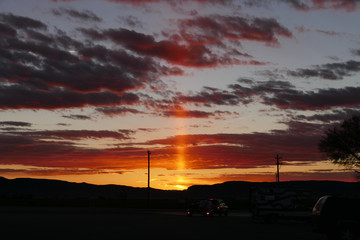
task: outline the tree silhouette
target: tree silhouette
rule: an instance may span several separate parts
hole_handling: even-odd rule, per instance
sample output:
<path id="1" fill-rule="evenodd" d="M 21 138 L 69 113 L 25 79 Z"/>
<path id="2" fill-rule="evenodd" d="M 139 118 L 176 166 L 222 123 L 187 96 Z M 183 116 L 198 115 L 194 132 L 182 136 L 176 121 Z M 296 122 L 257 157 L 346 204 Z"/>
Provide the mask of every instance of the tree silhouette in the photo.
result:
<path id="1" fill-rule="evenodd" d="M 333 162 L 333 163 L 351 167 L 353 166 L 360 167 L 360 155 L 359 157 L 360 149 L 360 115 L 354 115 L 350 118 L 345 120 L 338 128 L 328 129 L 318 144 L 319 150 L 325 154 L 327 158 Z"/>

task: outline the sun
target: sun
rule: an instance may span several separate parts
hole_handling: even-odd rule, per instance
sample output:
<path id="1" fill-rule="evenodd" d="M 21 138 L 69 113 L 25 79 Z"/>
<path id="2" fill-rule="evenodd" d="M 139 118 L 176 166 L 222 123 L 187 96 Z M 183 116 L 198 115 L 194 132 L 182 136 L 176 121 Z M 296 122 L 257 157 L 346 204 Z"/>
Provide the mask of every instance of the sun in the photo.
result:
<path id="1" fill-rule="evenodd" d="M 187 189 L 187 187 L 182 185 L 175 185 L 174 187 L 179 190 L 183 190 Z"/>

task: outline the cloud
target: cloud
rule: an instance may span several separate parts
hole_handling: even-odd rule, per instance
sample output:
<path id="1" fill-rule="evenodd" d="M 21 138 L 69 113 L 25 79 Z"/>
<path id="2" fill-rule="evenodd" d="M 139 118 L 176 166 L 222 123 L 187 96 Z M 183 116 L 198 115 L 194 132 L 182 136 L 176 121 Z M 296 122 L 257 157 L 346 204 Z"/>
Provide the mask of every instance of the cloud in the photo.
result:
<path id="1" fill-rule="evenodd" d="M 354 56 L 360 56 L 360 49 L 352 49 L 351 52 Z"/>
<path id="2" fill-rule="evenodd" d="M 315 9 L 328 9 L 328 8 L 336 10 L 340 10 L 353 11 L 357 10 L 359 8 L 360 2 L 357 0 L 312 0 L 314 10 Z"/>
<path id="3" fill-rule="evenodd" d="M 102 19 L 92 12 L 88 10 L 85 10 L 81 12 L 74 9 L 73 9 L 61 7 L 60 8 L 52 10 L 52 13 L 57 16 L 61 16 L 64 15 L 74 19 L 78 19 L 84 21 L 101 22 L 102 20 Z"/>
<path id="4" fill-rule="evenodd" d="M 34 19 L 17 16 L 10 14 L 0 14 L 0 35 L 2 35 L 0 42 L 0 108 L 5 109 L 45 109 L 74 108 L 88 106 L 102 107 L 107 106 L 132 105 L 140 101 L 138 94 L 130 91 L 136 91 L 149 85 L 154 89 L 159 84 L 165 85 L 160 79 L 161 76 L 178 75 L 184 74 L 180 68 L 160 64 L 151 57 L 138 55 L 125 50 L 117 49 L 109 49 L 102 45 L 78 40 L 69 36 L 64 32 L 60 30 L 50 33 L 46 24 Z"/>
<path id="5" fill-rule="evenodd" d="M 11 27 L 7 26 L 6 24 L 0 23 L 0 36 L 5 37 L 15 37 L 16 35 L 16 30 Z"/>
<path id="6" fill-rule="evenodd" d="M 218 105 L 236 105 L 243 100 L 246 102 L 248 100 L 241 99 L 238 94 L 234 93 L 225 90 L 215 89 L 217 88 L 204 87 L 204 88 L 201 92 L 192 95 L 178 94 L 178 100 L 181 102 L 185 103 L 189 103 L 202 104 L 206 106 L 209 106 L 213 104 Z"/>
<path id="7" fill-rule="evenodd" d="M 71 168 L 84 168 L 93 169 L 93 171 L 100 171 L 106 168 L 120 168 L 124 165 L 117 161 L 122 157 L 130 161 L 125 164 L 127 168 L 131 168 L 131 160 L 125 156 L 131 156 L 130 158 L 135 155 L 135 148 L 122 148 L 118 147 L 114 149 L 94 149 L 85 147 L 77 142 L 80 140 L 92 139 L 99 140 L 106 138 L 114 139 L 120 142 L 131 139 L 135 131 L 132 130 L 122 129 L 116 131 L 102 130 L 29 130 L 20 128 L 15 131 L 14 129 L 10 130 L 2 130 L 0 133 L 0 151 L 5 157 L 0 162 L 2 164 L 20 164 L 26 166 L 52 167 Z M 104 161 L 108 161 L 106 164 Z"/>
<path id="8" fill-rule="evenodd" d="M 126 113 L 139 114 L 144 114 L 144 112 L 137 110 L 133 108 L 123 107 L 113 106 L 115 107 L 106 107 L 96 108 L 96 112 L 97 111 L 103 114 L 112 117 L 121 115 L 119 116 L 122 116 L 128 114 Z"/>
<path id="9" fill-rule="evenodd" d="M 265 65 L 269 63 L 255 60 L 247 60 L 253 56 L 238 50 L 240 40 L 258 41 L 267 43 L 269 45 L 278 45 L 278 36 L 291 38 L 292 34 L 289 30 L 278 23 L 275 19 L 257 18 L 247 18 L 216 15 L 211 15 L 207 16 L 199 16 L 191 18 L 177 20 L 178 29 L 167 32 L 162 32 L 163 40 L 156 40 L 154 36 L 123 28 L 98 30 L 85 28 L 79 29 L 86 37 L 99 41 L 107 40 L 115 43 L 139 55 L 154 58 L 162 59 L 175 66 L 181 66 L 197 68 L 209 68 L 232 65 Z"/>
<path id="10" fill-rule="evenodd" d="M 181 109 L 177 110 L 173 110 L 163 111 L 161 114 L 166 117 L 186 118 L 211 118 L 213 117 L 219 119 L 223 117 L 224 115 L 228 115 L 232 114 L 228 111 L 221 111 L 209 112 L 198 110 L 188 110 Z"/>
<path id="11" fill-rule="evenodd" d="M 88 93 L 81 93 L 59 88 L 51 88 L 49 92 L 23 86 L 19 84 L 14 84 L 9 86 L 4 85 L 0 85 L 0 109 L 49 109 L 72 108 L 79 108 L 87 106 L 105 106 L 121 104 L 122 102 L 122 97 L 115 93 L 107 91 Z"/>
<path id="12" fill-rule="evenodd" d="M 78 91 L 86 92 L 87 91 L 98 91 L 102 89 L 106 89 L 119 92 L 119 93 L 142 86 L 144 84 L 138 79 L 143 74 L 139 72 L 125 70 L 124 66 L 103 65 L 92 61 L 82 61 L 68 52 L 64 50 L 54 48 L 41 44 L 30 42 L 24 42 L 13 39 L 7 39 L 9 40 L 1 45 L 8 50 L 3 50 L 4 54 L 0 59 L 0 62 L 5 64 L 2 68 L 2 76 L 13 81 L 34 86 L 45 88 L 52 86 L 69 88 Z M 124 76 L 124 71 L 129 74 Z M 24 78 L 29 81 L 23 81 Z M 13 58 L 16 62 L 12 62 Z M 18 62 L 20 60 L 22 64 Z"/>
<path id="13" fill-rule="evenodd" d="M 135 131 L 131 130 L 122 129 L 117 131 L 99 130 L 48 130 L 40 131 L 29 130 L 20 132 L 18 131 L 14 132 L 10 131 L 3 131 L 3 134 L 8 135 L 15 136 L 17 135 L 23 137 L 27 137 L 32 138 L 33 141 L 41 140 L 60 140 L 58 139 L 67 140 L 78 140 L 88 138 L 95 139 L 108 138 L 112 138 L 120 140 L 126 140 L 132 138 L 130 137 Z"/>
<path id="14" fill-rule="evenodd" d="M 207 67 L 215 67 L 219 65 L 233 65 L 238 63 L 237 59 L 229 56 L 218 56 L 212 52 L 209 48 L 204 45 L 196 45 L 182 44 L 173 40 L 166 40 L 156 41 L 153 36 L 122 28 L 118 29 L 109 29 L 101 31 L 97 31 L 92 29 L 80 29 L 87 36 L 97 40 L 110 40 L 115 43 L 119 44 L 128 49 L 136 53 L 144 56 L 160 58 L 172 64 L 181 66 L 202 68 Z"/>
<path id="15" fill-rule="evenodd" d="M 33 132 L 35 135 L 26 134 L 26 136 L 21 134 L 0 134 L 0 151 L 3 157 L 0 160 L 0 164 L 20 164 L 26 166 L 51 167 L 70 168 L 84 168 L 101 170 L 104 169 L 137 169 L 146 167 L 146 163 L 141 160 L 143 155 L 146 154 L 146 149 L 142 149 L 129 147 L 121 148 L 119 147 L 111 149 L 94 149 L 76 146 L 73 142 L 60 140 L 66 138 L 72 140 L 87 137 L 93 138 L 112 137 L 121 137 L 123 133 L 95 132 L 70 131 L 60 132 L 44 132 Z M 45 140 L 39 138 L 42 136 Z M 56 139 L 62 141 L 55 141 Z"/>
<path id="16" fill-rule="evenodd" d="M 286 131 L 276 131 L 269 133 L 230 134 L 209 134 L 187 135 L 182 135 L 171 137 L 164 139 L 159 139 L 150 141 L 151 144 L 160 144 L 169 146 L 169 148 L 158 149 L 160 156 L 168 154 L 173 158 L 182 154 L 184 159 L 189 160 L 185 162 L 186 168 L 200 169 L 223 168 L 250 168 L 262 166 L 268 166 L 273 164 L 273 156 L 278 152 L 282 154 L 290 162 L 298 161 L 303 162 L 319 161 L 321 156 L 317 149 L 317 142 L 321 136 L 309 131 L 302 132 L 293 128 Z M 182 152 L 177 152 L 178 147 L 182 147 Z M 313 125 L 313 130 L 320 126 Z"/>
<path id="17" fill-rule="evenodd" d="M 311 68 L 305 69 L 301 68 L 296 70 L 292 70 L 288 71 L 288 76 L 299 77 L 304 78 L 317 77 L 328 80 L 340 80 L 344 77 L 353 75 L 355 73 L 360 71 L 360 61 L 350 60 L 349 61 L 336 63 L 329 63 L 321 65 L 316 65 Z"/>
<path id="18" fill-rule="evenodd" d="M 69 115 L 63 115 L 62 117 L 74 120 L 91 120 L 91 117 L 90 117 L 86 115 L 75 114 L 71 114 Z"/>
<path id="19" fill-rule="evenodd" d="M 124 129 L 116 131 L 103 130 L 99 131 L 91 130 L 50 130 L 36 131 L 32 130 L 20 131 L 3 131 L 0 135 L 2 157 L 0 163 L 5 164 L 20 164 L 29 166 L 100 169 L 114 169 L 129 170 L 141 168 L 146 168 L 146 161 L 142 161 L 146 155 L 147 148 L 151 148 L 153 155 L 152 168 L 178 169 L 180 160 L 186 169 L 252 168 L 273 165 L 274 154 L 281 153 L 288 163 L 297 162 L 307 163 L 322 160 L 316 145 L 327 125 L 294 121 L 290 122 L 283 122 L 289 127 L 285 130 L 275 130 L 265 133 L 256 132 L 243 134 L 199 134 L 177 135 L 171 137 L 151 140 L 144 142 L 127 142 L 137 131 Z M 101 139 L 104 138 L 113 138 L 121 141 L 116 148 L 98 149 L 86 148 L 72 142 L 82 139 Z M 141 129 L 140 131 L 148 131 L 148 129 Z M 140 148 L 131 146 L 145 146 Z"/>
<path id="20" fill-rule="evenodd" d="M 344 11 L 350 12 L 355 11 L 359 9 L 360 3 L 358 0 L 280 0 L 280 1 L 288 4 L 295 8 L 297 10 L 304 11 L 325 10 L 329 9 L 336 10 L 346 10 Z"/>
<path id="21" fill-rule="evenodd" d="M 228 90 L 223 90 L 215 88 L 208 87 L 204 87 L 202 91 L 194 94 L 182 94 L 178 93 L 174 102 L 179 102 L 183 104 L 192 103 L 197 105 L 201 104 L 207 106 L 216 105 L 220 105 L 235 106 L 241 104 L 248 104 L 253 102 L 260 97 L 260 99 L 266 99 L 268 95 L 272 96 L 284 92 L 288 92 L 289 94 L 296 93 L 295 87 L 290 82 L 282 81 L 268 80 L 270 81 L 261 81 L 257 82 L 252 80 L 244 80 L 240 79 L 237 83 L 228 85 Z"/>
<path id="22" fill-rule="evenodd" d="M 132 28 L 139 28 L 143 29 L 144 27 L 144 23 L 141 21 L 135 16 L 121 16 L 120 15 L 119 20 L 128 26 Z"/>
<path id="23" fill-rule="evenodd" d="M 1 123 L 0 121 L 0 126 L 6 126 L 21 127 L 31 127 L 32 125 L 32 124 L 28 122 L 16 121 L 2 121 Z"/>
<path id="24" fill-rule="evenodd" d="M 323 113 L 319 112 L 309 116 L 303 115 L 296 115 L 291 118 L 295 120 L 298 121 L 324 122 L 322 123 L 330 124 L 336 122 L 340 122 L 351 117 L 353 115 L 358 115 L 360 114 L 360 110 L 357 105 L 353 108 L 349 108 L 335 109 L 333 110 L 329 113 Z"/>
<path id="25" fill-rule="evenodd" d="M 279 108 L 285 109 L 308 110 L 325 110 L 334 108 L 339 107 L 349 107 L 358 106 L 360 103 L 360 87 L 344 87 L 346 88 L 338 89 L 331 88 L 327 89 L 321 89 L 317 91 L 310 91 L 306 92 L 294 90 L 277 93 L 276 95 L 267 97 L 264 98 L 264 104 L 269 105 L 275 105 Z"/>
<path id="26" fill-rule="evenodd" d="M 135 133 L 134 132 L 130 130 L 120 130 L 116 131 L 100 130 L 48 130 L 46 131 L 33 131 L 23 132 L 22 134 L 42 139 L 42 138 L 51 139 L 78 140 L 84 138 L 90 138 L 94 139 L 105 138 L 112 138 L 116 139 L 121 140 L 129 139 L 131 134 Z"/>
<path id="27" fill-rule="evenodd" d="M 284 3 L 299 11 L 304 11 L 327 10 L 329 9 L 334 10 L 344 10 L 348 12 L 355 11 L 359 9 L 360 2 L 357 0 L 276 0 L 244 0 L 240 1 L 236 0 L 219 0 L 215 1 L 197 0 L 189 1 L 191 0 L 178 1 L 156 0 L 103 0 L 106 1 L 121 4 L 127 4 L 131 5 L 135 7 L 143 7 L 146 5 L 162 3 L 170 4 L 174 9 L 180 5 L 184 5 L 189 2 L 195 2 L 202 5 L 217 5 L 221 6 L 242 7 L 262 7 L 268 9 L 271 4 L 281 2 L 279 3 Z M 67 2 L 70 1 L 79 1 L 77 0 L 50 0 L 54 2 L 61 1 Z"/>
<path id="28" fill-rule="evenodd" d="M 6 14 L 1 14 L 0 16 L 0 20 L 5 23 L 9 24 L 11 26 L 16 28 L 17 29 L 33 29 L 46 30 L 47 28 L 47 26 L 43 23 L 41 21 L 35 20 L 31 18 L 20 16 L 16 16 L 10 13 Z"/>
<path id="29" fill-rule="evenodd" d="M 113 170 L 90 169 L 68 168 L 55 168 L 57 167 L 51 168 L 32 167 L 28 167 L 24 169 L 2 168 L 0 168 L 0 174 L 12 174 L 17 173 L 36 176 L 48 176 L 69 175 L 80 175 L 99 174 L 123 174 L 127 171 Z"/>
<path id="30" fill-rule="evenodd" d="M 263 104 L 271 106 L 275 106 L 280 109 L 309 110 L 309 111 L 322 110 L 328 110 L 341 107 L 357 107 L 360 103 L 360 87 L 331 88 L 308 91 L 297 90 L 296 87 L 289 82 L 285 81 L 270 80 L 268 81 L 258 81 L 249 80 L 245 81 L 239 80 L 237 83 L 228 85 L 228 90 L 223 90 L 206 87 L 201 91 L 197 93 L 187 94 L 178 94 L 174 98 L 173 102 L 184 104 L 188 104 L 191 103 L 199 106 L 203 105 L 209 107 L 215 105 L 236 106 L 240 104 L 249 104 L 257 101 Z"/>
<path id="31" fill-rule="evenodd" d="M 244 40 L 264 42 L 271 45 L 279 45 L 278 36 L 289 38 L 293 37 L 291 31 L 283 26 L 276 20 L 272 18 L 247 18 L 234 16 L 210 15 L 208 16 L 200 16 L 190 19 L 179 20 L 182 37 L 188 42 L 192 44 L 201 44 L 205 43 L 212 44 L 221 44 L 222 41 L 226 40 L 233 41 Z"/>

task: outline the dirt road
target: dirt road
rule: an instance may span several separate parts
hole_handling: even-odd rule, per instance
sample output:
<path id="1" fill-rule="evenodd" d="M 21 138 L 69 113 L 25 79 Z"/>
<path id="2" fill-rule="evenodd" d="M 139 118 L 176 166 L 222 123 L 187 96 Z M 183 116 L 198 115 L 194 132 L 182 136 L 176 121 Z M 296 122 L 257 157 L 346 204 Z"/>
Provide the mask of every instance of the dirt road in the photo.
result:
<path id="1" fill-rule="evenodd" d="M 217 217 L 207 218 L 200 216 L 186 217 L 182 211 L 147 210 L 135 209 L 110 209 L 76 208 L 18 207 L 0 207 L 0 228 L 2 239 L 87 239 L 142 239 L 150 237 L 152 239 L 240 239 L 245 240 L 249 239 L 304 240 L 325 240 L 325 236 L 311 232 L 311 225 L 307 222 L 293 221 L 281 221 L 275 224 L 265 224 L 259 221 L 253 221 L 247 213 L 237 212 L 227 217 Z"/>

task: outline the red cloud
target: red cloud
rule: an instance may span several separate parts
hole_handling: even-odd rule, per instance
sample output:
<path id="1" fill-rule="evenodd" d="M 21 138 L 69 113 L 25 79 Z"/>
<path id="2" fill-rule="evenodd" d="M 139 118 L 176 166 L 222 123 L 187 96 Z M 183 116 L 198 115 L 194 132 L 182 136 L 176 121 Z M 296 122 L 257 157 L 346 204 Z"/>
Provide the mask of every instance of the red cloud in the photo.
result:
<path id="1" fill-rule="evenodd" d="M 134 131 L 122 130 L 116 132 L 110 131 L 90 131 L 86 130 L 48 131 L 11 131 L 0 134 L 1 145 L 0 149 L 2 156 L 0 163 L 5 164 L 19 164 L 32 166 L 76 168 L 117 169 L 128 170 L 142 168 L 146 168 L 146 150 L 150 145 L 153 155 L 152 167 L 157 168 L 175 169 L 180 166 L 178 161 L 182 161 L 182 166 L 188 169 L 235 168 L 249 168 L 272 165 L 274 154 L 279 153 L 290 163 L 294 161 L 299 162 L 320 161 L 321 157 L 317 149 L 317 143 L 322 133 L 320 125 L 313 126 L 289 123 L 289 130 L 285 131 L 278 130 L 268 133 L 182 135 L 161 139 L 153 140 L 143 143 L 133 143 L 139 146 L 146 144 L 146 148 L 124 147 L 132 144 L 124 143 L 117 148 L 103 149 L 93 149 L 76 146 L 71 141 L 83 138 L 99 138 L 108 137 L 120 140 L 127 140 Z"/>
<path id="2" fill-rule="evenodd" d="M 330 8 L 335 10 L 339 10 L 353 11 L 357 10 L 359 7 L 360 2 L 356 0 L 312 0 L 313 5 L 313 9 L 326 9 Z"/>
<path id="3" fill-rule="evenodd" d="M 221 65 L 231 65 L 240 63 L 237 59 L 226 55 L 220 56 L 216 55 L 208 48 L 204 45 L 181 44 L 172 40 L 168 40 L 156 41 L 153 36 L 125 29 L 110 29 L 99 32 L 87 29 L 80 30 L 86 35 L 95 39 L 109 39 L 116 43 L 120 44 L 130 50 L 142 55 L 161 58 L 173 64 L 191 67 L 215 67 Z M 253 62 L 245 62 L 249 64 L 253 64 Z"/>
<path id="4" fill-rule="evenodd" d="M 187 168 L 211 168 L 236 167 L 240 168 L 249 167 L 264 166 L 273 164 L 273 155 L 279 152 L 284 155 L 289 162 L 294 161 L 306 162 L 307 161 L 316 161 L 320 160 L 320 155 L 317 149 L 317 143 L 320 138 L 322 132 L 321 131 L 304 131 L 303 126 L 294 126 L 288 131 L 278 131 L 271 133 L 232 134 L 212 134 L 190 135 L 184 135 L 176 136 L 165 139 L 151 140 L 149 144 L 160 144 L 171 147 L 167 151 L 168 155 L 170 149 L 176 153 L 176 147 L 181 143 L 183 149 L 184 158 L 188 160 L 186 164 Z M 161 155 L 166 155 L 161 151 L 166 151 L 159 148 Z M 302 132 L 297 127 L 303 128 Z"/>

